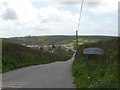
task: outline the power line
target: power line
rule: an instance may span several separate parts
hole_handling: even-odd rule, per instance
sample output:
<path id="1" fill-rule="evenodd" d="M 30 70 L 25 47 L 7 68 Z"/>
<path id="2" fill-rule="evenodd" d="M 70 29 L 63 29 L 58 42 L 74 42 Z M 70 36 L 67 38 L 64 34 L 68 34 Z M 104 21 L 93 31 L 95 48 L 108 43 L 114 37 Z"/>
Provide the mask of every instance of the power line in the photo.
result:
<path id="1" fill-rule="evenodd" d="M 80 12 L 79 20 L 77 30 L 78 31 L 80 24 L 81 17 L 83 6 L 83 0 L 82 0 Z"/>
<path id="2" fill-rule="evenodd" d="M 78 26 L 76 32 L 76 51 L 78 47 L 78 31 L 80 24 L 81 17 L 83 5 L 83 0 L 82 1 L 81 6 L 79 19 Z"/>

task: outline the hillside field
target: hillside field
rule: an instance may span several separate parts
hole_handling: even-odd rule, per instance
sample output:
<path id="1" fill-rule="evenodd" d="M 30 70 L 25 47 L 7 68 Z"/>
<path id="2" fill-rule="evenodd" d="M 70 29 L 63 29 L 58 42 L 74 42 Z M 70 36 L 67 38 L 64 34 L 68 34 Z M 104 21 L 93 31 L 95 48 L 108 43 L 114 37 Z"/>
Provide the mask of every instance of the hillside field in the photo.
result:
<path id="1" fill-rule="evenodd" d="M 18 44 L 35 45 L 42 45 L 57 44 L 65 44 L 74 45 L 75 43 L 75 41 L 76 37 L 71 35 L 72 36 L 55 35 L 57 36 L 33 36 L 19 37 L 7 38 L 3 38 L 3 40 L 4 40 Z M 93 42 L 103 40 L 107 40 L 113 38 L 110 36 L 78 36 L 79 42 L 80 43 Z"/>

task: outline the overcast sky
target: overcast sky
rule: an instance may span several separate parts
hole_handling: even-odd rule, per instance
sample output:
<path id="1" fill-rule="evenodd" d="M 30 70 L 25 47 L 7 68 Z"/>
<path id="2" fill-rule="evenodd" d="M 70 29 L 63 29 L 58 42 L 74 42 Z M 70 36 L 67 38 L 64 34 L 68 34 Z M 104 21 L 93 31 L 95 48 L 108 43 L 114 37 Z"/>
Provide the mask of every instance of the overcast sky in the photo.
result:
<path id="1" fill-rule="evenodd" d="M 81 1 L 77 0 L 0 0 L 0 37 L 14 37 L 32 35 L 32 36 L 41 35 L 74 35 L 78 25 L 79 14 L 81 5 Z M 79 30 L 79 35 L 108 35 L 117 36 L 118 34 L 118 1 L 120 0 L 84 0 L 84 3 L 82 15 Z"/>

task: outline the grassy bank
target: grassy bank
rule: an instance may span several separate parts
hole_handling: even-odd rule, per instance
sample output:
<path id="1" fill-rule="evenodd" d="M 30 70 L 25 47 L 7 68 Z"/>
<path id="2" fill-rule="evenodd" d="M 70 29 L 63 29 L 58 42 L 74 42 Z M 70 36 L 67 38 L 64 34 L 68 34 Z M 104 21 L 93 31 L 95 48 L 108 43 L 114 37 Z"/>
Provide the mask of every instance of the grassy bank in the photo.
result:
<path id="1" fill-rule="evenodd" d="M 104 41 L 102 41 L 94 43 L 85 44 L 79 47 L 76 54 L 75 59 L 73 63 L 72 70 L 73 74 L 75 77 L 75 83 L 78 88 L 119 88 L 120 84 L 118 81 L 118 71 L 120 71 L 120 69 L 118 67 L 118 40 L 117 38 L 113 38 L 115 39 Z M 104 51 L 104 55 L 100 57 L 101 56 L 93 55 L 89 55 L 88 58 L 89 58 L 88 61 L 88 66 L 86 66 L 85 57 L 83 53 L 83 49 L 87 47 L 98 47 L 103 49 Z"/>
<path id="2" fill-rule="evenodd" d="M 71 58 L 72 54 L 70 54 L 67 52 L 61 53 L 63 52 L 59 53 L 51 53 L 47 52 L 34 49 L 30 48 L 20 45 L 4 41 L 2 43 L 2 72 L 5 72 L 19 68 L 28 66 L 33 65 L 45 64 L 57 61 L 63 61 L 67 60 Z"/>

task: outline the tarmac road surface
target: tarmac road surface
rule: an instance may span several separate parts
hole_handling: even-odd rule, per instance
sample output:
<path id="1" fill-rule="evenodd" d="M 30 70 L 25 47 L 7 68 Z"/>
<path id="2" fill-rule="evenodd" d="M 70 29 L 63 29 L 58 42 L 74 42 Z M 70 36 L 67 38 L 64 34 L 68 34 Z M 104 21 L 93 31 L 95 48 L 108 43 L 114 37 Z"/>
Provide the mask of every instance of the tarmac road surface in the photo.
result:
<path id="1" fill-rule="evenodd" d="M 72 76 L 71 68 L 73 60 L 74 60 L 74 54 L 73 56 L 70 60 L 66 61 L 56 62 L 48 64 L 40 65 L 31 66 L 15 70 L 2 74 L 2 87 L 5 88 L 75 88 L 74 83 L 73 85 L 74 78 Z"/>

